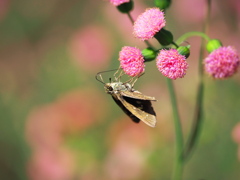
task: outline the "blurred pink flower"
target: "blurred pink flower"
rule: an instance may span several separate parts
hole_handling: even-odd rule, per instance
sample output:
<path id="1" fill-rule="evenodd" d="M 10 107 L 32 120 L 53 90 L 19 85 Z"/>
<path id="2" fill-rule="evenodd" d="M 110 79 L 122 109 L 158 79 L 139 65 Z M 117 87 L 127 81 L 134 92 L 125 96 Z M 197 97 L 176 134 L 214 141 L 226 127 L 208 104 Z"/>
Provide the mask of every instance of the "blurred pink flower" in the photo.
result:
<path id="1" fill-rule="evenodd" d="M 227 8 L 233 13 L 235 13 L 239 16 L 236 18 L 240 19 L 240 1 L 238 0 L 230 0 L 225 3 L 227 4 L 223 4 L 229 6 Z M 229 14 L 230 17 L 232 14 Z"/>
<path id="2" fill-rule="evenodd" d="M 171 10 L 174 14 L 175 18 L 182 22 L 184 20 L 188 23 L 197 22 L 201 22 L 205 17 L 206 10 L 207 5 L 206 1 L 200 1 L 184 0 L 180 0 L 182 1 L 177 1 L 174 3 L 172 3 Z M 192 7 L 198 7 L 196 8 L 190 8 Z"/>
<path id="3" fill-rule="evenodd" d="M 238 123 L 234 128 L 232 132 L 232 137 L 235 143 L 236 142 L 238 145 L 238 151 L 237 155 L 240 162 L 240 123 Z"/>
<path id="4" fill-rule="evenodd" d="M 74 59 L 80 67 L 86 71 L 90 71 L 94 72 L 99 71 L 103 69 L 105 69 L 109 62 L 112 55 L 113 44 L 111 40 L 110 33 L 103 27 L 95 25 L 91 25 L 93 26 L 87 26 L 81 29 L 77 32 L 75 33 L 71 39 L 70 46 L 70 52 L 72 55 Z"/>
<path id="5" fill-rule="evenodd" d="M 142 73 L 144 72 L 144 66 L 145 68 L 144 59 L 141 52 L 138 48 L 126 46 L 122 48 L 122 49 L 119 53 L 119 59 L 121 68 L 122 68 L 127 75 L 132 76 L 138 76 Z"/>
<path id="6" fill-rule="evenodd" d="M 145 166 L 148 156 L 151 152 L 151 146 L 152 142 L 148 129 L 148 127 L 140 124 L 136 124 L 132 122 L 127 118 L 127 119 L 120 120 L 115 123 L 110 132 L 109 137 L 110 148 L 110 152 L 106 160 L 105 165 L 106 179 L 122 180 L 123 179 L 138 179 L 141 175 Z"/>
<path id="7" fill-rule="evenodd" d="M 114 6 L 118 6 L 124 3 L 126 3 L 130 1 L 131 0 L 110 0 L 110 3 L 114 5 Z"/>
<path id="8" fill-rule="evenodd" d="M 52 103 L 34 110 L 30 114 L 26 123 L 26 133 L 27 139 L 33 151 L 33 155 L 30 160 L 28 171 L 30 177 L 34 180 L 62 180 L 71 179 L 72 173 L 72 167 L 74 163 L 74 158 L 70 157 L 66 150 L 62 151 L 62 148 L 64 144 L 64 140 L 67 135 L 73 133 L 78 133 L 83 131 L 95 124 L 98 120 L 102 119 L 106 109 L 100 95 L 96 92 L 90 89 L 84 90 L 77 90 L 64 94 L 56 101 Z"/>
<path id="9" fill-rule="evenodd" d="M 221 47 L 217 49 L 212 52 L 206 57 L 204 61 L 205 65 L 205 71 L 214 78 L 218 79 L 231 77 L 232 75 L 236 73 L 239 67 L 240 63 L 240 59 L 235 48 L 231 46 L 226 46 L 228 47 Z"/>
<path id="10" fill-rule="evenodd" d="M 98 93 L 90 90 L 82 91 L 84 90 L 77 90 L 68 93 L 59 98 L 58 101 L 32 111 L 29 116 L 26 125 L 26 134 L 27 138 L 31 145 L 35 148 L 47 148 L 58 147 L 62 142 L 64 133 L 78 132 L 82 131 L 95 123 L 102 118 L 105 112 L 105 106 L 100 102 L 103 102 L 100 95 L 96 95 Z M 101 103 L 96 107 L 97 103 Z"/>
<path id="11" fill-rule="evenodd" d="M 8 9 L 9 11 L 10 0 L 0 0 L 0 20 L 2 20 L 7 13 Z"/>
<path id="12" fill-rule="evenodd" d="M 91 90 L 81 91 L 83 90 L 76 90 L 68 93 L 58 99 L 57 104 L 56 104 L 61 115 L 64 120 L 64 126 L 66 130 L 72 132 L 72 131 L 76 131 L 78 132 L 83 130 L 96 123 L 102 118 L 105 113 L 106 108 L 103 102 L 105 101 L 101 98 L 101 95 L 98 95 L 98 92 Z"/>
<path id="13" fill-rule="evenodd" d="M 126 142 L 120 142 L 112 149 L 107 158 L 106 164 L 105 166 L 108 179 L 112 179 L 116 180 L 123 179 L 135 179 L 141 175 L 144 165 L 145 158 L 141 152 L 135 146 L 130 144 Z"/>
<path id="14" fill-rule="evenodd" d="M 238 123 L 234 128 L 232 132 L 232 137 L 235 142 L 240 145 L 240 123 Z"/>
<path id="15" fill-rule="evenodd" d="M 147 40 L 151 38 L 165 26 L 166 22 L 164 16 L 164 12 L 163 12 L 158 8 L 150 8 L 145 11 L 145 12 L 138 16 L 138 17 L 134 24 L 133 28 L 133 32 L 134 36 L 141 39 L 142 40 Z"/>
<path id="16" fill-rule="evenodd" d="M 116 145 L 117 141 L 121 139 L 122 140 L 139 147 L 142 149 L 151 147 L 152 140 L 151 142 L 150 132 L 151 132 L 148 126 L 145 126 L 145 124 L 143 122 L 135 123 L 129 118 L 124 118 L 117 121 L 116 122 L 111 128 L 109 134 L 109 143 L 114 145 L 115 143 Z"/>
<path id="17" fill-rule="evenodd" d="M 62 149 L 60 151 L 59 149 L 54 151 L 46 150 L 38 150 L 34 152 L 28 164 L 28 170 L 29 178 L 32 180 L 65 180 L 74 178 L 72 176 L 74 167 L 73 158 L 71 155 L 71 153 L 67 151 Z"/>
<path id="18" fill-rule="evenodd" d="M 61 114 L 58 110 L 57 107 L 52 104 L 51 105 L 47 105 L 43 107 L 39 107 L 39 108 L 32 111 L 29 116 L 26 123 L 26 133 L 27 139 L 30 144 L 32 148 L 37 149 L 41 148 L 42 149 L 55 148 L 59 146 L 62 142 L 63 138 L 62 133 L 64 129 L 63 119 Z"/>
<path id="19" fill-rule="evenodd" d="M 171 79 L 183 78 L 185 76 L 187 68 L 188 68 L 188 64 L 186 60 L 185 56 L 182 55 L 178 53 L 179 52 L 175 49 L 172 49 L 168 50 L 160 50 L 160 52 L 157 57 L 156 62 L 157 67 L 160 72 L 165 76 Z"/>
<path id="20" fill-rule="evenodd" d="M 115 27 L 114 29 L 115 33 L 118 37 L 117 40 L 118 38 L 118 44 L 122 45 L 121 46 L 125 44 L 126 42 L 127 41 L 129 45 L 134 46 L 145 48 L 144 44 L 138 39 L 133 36 L 132 32 L 133 30 L 132 23 L 127 16 L 123 16 L 114 8 L 112 8 L 112 6 L 110 3 L 105 5 L 107 6 L 103 9 L 102 10 L 102 14 L 104 14 L 104 17 L 107 22 L 111 24 Z M 130 12 L 132 17 L 136 17 L 143 12 L 146 8 L 146 4 L 142 4 L 144 3 L 142 1 L 138 1 L 138 3 L 135 3 L 134 6 L 134 10 Z"/>
<path id="21" fill-rule="evenodd" d="M 238 159 L 240 162 L 240 144 L 238 147 L 237 157 L 238 155 Z"/>

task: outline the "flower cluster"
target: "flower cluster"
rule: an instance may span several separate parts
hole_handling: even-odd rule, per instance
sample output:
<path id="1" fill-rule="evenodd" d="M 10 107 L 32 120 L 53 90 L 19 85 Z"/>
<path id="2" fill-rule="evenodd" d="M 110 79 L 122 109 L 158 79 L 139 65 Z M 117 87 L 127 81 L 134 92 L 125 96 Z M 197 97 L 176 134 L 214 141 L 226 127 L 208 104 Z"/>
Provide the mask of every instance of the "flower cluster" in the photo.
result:
<path id="1" fill-rule="evenodd" d="M 208 47 L 214 43 L 218 42 L 217 45 L 219 46 L 212 46 L 215 47 L 209 55 L 204 61 L 205 67 L 205 71 L 209 74 L 214 78 L 218 79 L 225 78 L 232 76 L 237 70 L 240 64 L 240 59 L 235 49 L 230 46 L 226 47 L 222 47 L 220 41 L 216 40 L 209 40 Z M 182 78 L 185 76 L 188 66 L 186 59 L 189 55 L 190 51 L 185 55 L 182 50 L 178 49 L 164 49 L 159 52 L 157 59 L 155 53 L 151 53 L 151 60 L 156 59 L 156 64 L 159 71 L 165 76 L 169 78 L 174 80 L 178 78 Z M 162 29 L 166 23 L 163 12 L 158 8 L 148 8 L 145 12 L 138 16 L 133 26 L 133 34 L 141 40 L 147 40 L 154 37 L 158 40 L 159 36 L 166 34 L 166 30 Z M 121 67 L 127 75 L 132 76 L 138 76 L 144 72 L 144 59 L 149 62 L 149 58 L 144 56 L 139 49 L 132 47 L 124 46 L 119 54 L 119 58 Z M 186 46 L 185 49 L 189 50 Z"/>
<path id="2" fill-rule="evenodd" d="M 134 35 L 142 40 L 147 40 L 151 38 L 162 29 L 165 25 L 164 13 L 158 8 L 149 8 L 142 14 L 138 17 L 134 24 L 133 31 Z M 165 76 L 172 79 L 182 78 L 186 74 L 186 70 L 188 67 L 185 56 L 179 54 L 176 49 L 172 49 L 168 50 L 161 50 L 157 58 L 157 66 L 160 72 Z M 139 49 L 132 47 L 126 46 L 122 48 L 119 54 L 119 59 L 121 67 L 127 75 L 132 76 L 137 76 L 144 72 L 144 57 Z"/>
<path id="3" fill-rule="evenodd" d="M 161 50 L 158 55 L 156 63 L 157 67 L 162 74 L 167 77 L 171 79 L 175 79 L 184 77 L 185 74 L 188 67 L 188 64 L 186 60 L 186 57 L 178 53 L 179 52 L 175 49 L 172 49 L 168 50 Z M 142 55 L 140 50 L 134 47 L 124 46 L 126 47 L 123 47 L 119 54 L 119 59 L 121 67 L 127 75 L 132 76 L 137 76 L 144 72 L 144 66 L 145 68 L 144 62 L 144 58 Z"/>

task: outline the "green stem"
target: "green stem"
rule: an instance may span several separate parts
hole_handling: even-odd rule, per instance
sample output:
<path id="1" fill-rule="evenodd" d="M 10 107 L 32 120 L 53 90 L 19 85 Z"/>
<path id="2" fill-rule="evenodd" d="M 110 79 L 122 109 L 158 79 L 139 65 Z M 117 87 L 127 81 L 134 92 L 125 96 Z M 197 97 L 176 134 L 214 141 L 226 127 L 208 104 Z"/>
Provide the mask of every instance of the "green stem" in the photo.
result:
<path id="1" fill-rule="evenodd" d="M 170 44 L 174 45 L 176 48 L 180 47 L 176 44 L 178 43 L 173 42 Z"/>
<path id="2" fill-rule="evenodd" d="M 200 78 L 197 93 L 197 98 L 195 107 L 195 111 L 194 115 L 193 122 L 190 134 L 189 135 L 186 146 L 185 146 L 183 154 L 183 159 L 185 163 L 190 157 L 190 156 L 193 152 L 194 147 L 196 147 L 198 139 L 200 132 L 203 119 L 203 97 L 204 87 L 203 80 L 204 79 Z"/>
<path id="3" fill-rule="evenodd" d="M 182 179 L 183 167 L 182 151 L 183 149 L 183 137 L 182 132 L 181 123 L 179 115 L 177 106 L 177 102 L 175 93 L 172 81 L 171 79 L 167 78 L 167 83 L 170 94 L 171 101 L 172 107 L 173 115 L 175 130 L 175 137 L 176 141 L 175 150 L 175 159 L 174 168 L 173 172 L 172 177 L 173 180 L 180 180 Z"/>
<path id="4" fill-rule="evenodd" d="M 194 36 L 199 36 L 203 38 L 207 41 L 211 40 L 210 39 L 209 36 L 207 36 L 204 32 L 192 31 L 193 32 L 188 32 L 184 34 L 180 37 L 178 39 L 176 42 L 176 44 L 180 44 L 186 40 L 188 38 Z"/>
<path id="5" fill-rule="evenodd" d="M 204 89 L 203 72 L 203 68 L 202 61 L 204 53 L 205 46 L 204 39 L 202 39 L 200 53 L 198 66 L 199 68 L 199 82 L 198 86 L 196 103 L 195 107 L 195 111 L 193 119 L 193 123 L 190 134 L 188 138 L 187 143 L 184 149 L 183 158 L 185 162 L 190 156 L 193 152 L 194 147 L 196 147 L 196 146 L 200 132 L 200 129 L 202 125 L 203 121 L 203 103 Z M 203 29 L 204 35 L 207 31 L 208 25 L 209 24 L 211 5 L 211 0 L 207 0 L 207 5 L 208 9 L 207 10 L 207 14 Z M 207 39 L 204 37 L 203 37 L 203 38 Z"/>
<path id="6" fill-rule="evenodd" d="M 131 23 L 134 24 L 134 21 L 130 13 L 130 12 L 127 13 L 129 20 L 130 18 Z"/>

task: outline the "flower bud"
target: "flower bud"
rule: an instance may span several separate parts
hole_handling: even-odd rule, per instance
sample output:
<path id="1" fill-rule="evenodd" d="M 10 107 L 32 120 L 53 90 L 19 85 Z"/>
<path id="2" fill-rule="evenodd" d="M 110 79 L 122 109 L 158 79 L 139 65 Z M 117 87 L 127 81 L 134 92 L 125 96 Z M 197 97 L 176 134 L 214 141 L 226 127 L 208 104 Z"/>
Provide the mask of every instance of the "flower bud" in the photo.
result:
<path id="1" fill-rule="evenodd" d="M 189 50 L 190 46 L 181 46 L 177 48 L 178 53 L 185 56 L 187 59 L 189 57 L 190 53 L 190 48 Z"/>
<path id="2" fill-rule="evenodd" d="M 173 36 L 171 32 L 164 29 L 161 29 L 161 30 L 154 35 L 154 36 L 158 41 L 161 45 L 166 46 L 172 43 L 173 41 Z"/>
<path id="3" fill-rule="evenodd" d="M 147 48 L 143 50 L 141 51 L 143 52 L 141 52 L 144 57 L 145 61 L 150 61 L 155 59 L 157 54 L 156 53 L 153 49 L 149 47 L 150 48 Z"/>
<path id="4" fill-rule="evenodd" d="M 154 0 L 154 2 L 155 6 L 161 9 L 162 9 L 166 10 L 169 6 L 170 8 L 171 2 L 171 0 Z"/>
<path id="5" fill-rule="evenodd" d="M 209 41 L 208 42 L 206 46 L 207 51 L 210 53 L 215 50 L 221 47 L 222 45 L 223 44 L 219 41 L 221 40 L 213 39 Z"/>

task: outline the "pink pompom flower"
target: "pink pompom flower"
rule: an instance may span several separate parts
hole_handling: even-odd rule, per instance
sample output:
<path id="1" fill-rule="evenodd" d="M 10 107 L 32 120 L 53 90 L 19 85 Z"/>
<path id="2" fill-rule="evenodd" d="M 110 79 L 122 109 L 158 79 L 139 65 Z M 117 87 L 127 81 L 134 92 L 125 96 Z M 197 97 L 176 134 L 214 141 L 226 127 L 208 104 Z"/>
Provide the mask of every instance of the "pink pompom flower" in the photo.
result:
<path id="1" fill-rule="evenodd" d="M 178 53 L 179 52 L 175 49 L 170 49 L 168 50 L 161 50 L 157 57 L 156 64 L 159 71 L 165 76 L 171 79 L 183 78 L 186 73 L 187 67 L 188 69 L 188 64 L 186 60 L 186 57 Z"/>
<path id="2" fill-rule="evenodd" d="M 119 53 L 119 59 L 121 68 L 122 68 L 127 75 L 134 77 L 134 76 L 138 76 L 142 73 L 143 73 L 145 69 L 144 58 L 141 52 L 138 48 L 126 46 L 122 48 L 122 49 Z"/>
<path id="3" fill-rule="evenodd" d="M 166 22 L 164 16 L 164 12 L 163 12 L 158 8 L 149 8 L 151 9 L 147 9 L 145 12 L 138 16 L 138 17 L 134 24 L 133 28 L 133 32 L 134 36 L 141 39 L 142 40 L 147 40 L 151 38 L 165 26 Z"/>
<path id="4" fill-rule="evenodd" d="M 110 0 L 110 3 L 114 5 L 114 6 L 118 6 L 124 3 L 127 3 L 131 1 L 129 0 Z"/>
<path id="5" fill-rule="evenodd" d="M 220 79 L 227 78 L 231 76 L 235 73 L 236 73 L 238 68 L 240 64 L 240 60 L 236 50 L 235 48 L 231 46 L 226 46 L 228 47 L 221 47 L 215 50 L 208 55 L 208 57 L 206 57 L 204 61 L 205 67 L 205 71 L 214 78 L 216 79 Z"/>

